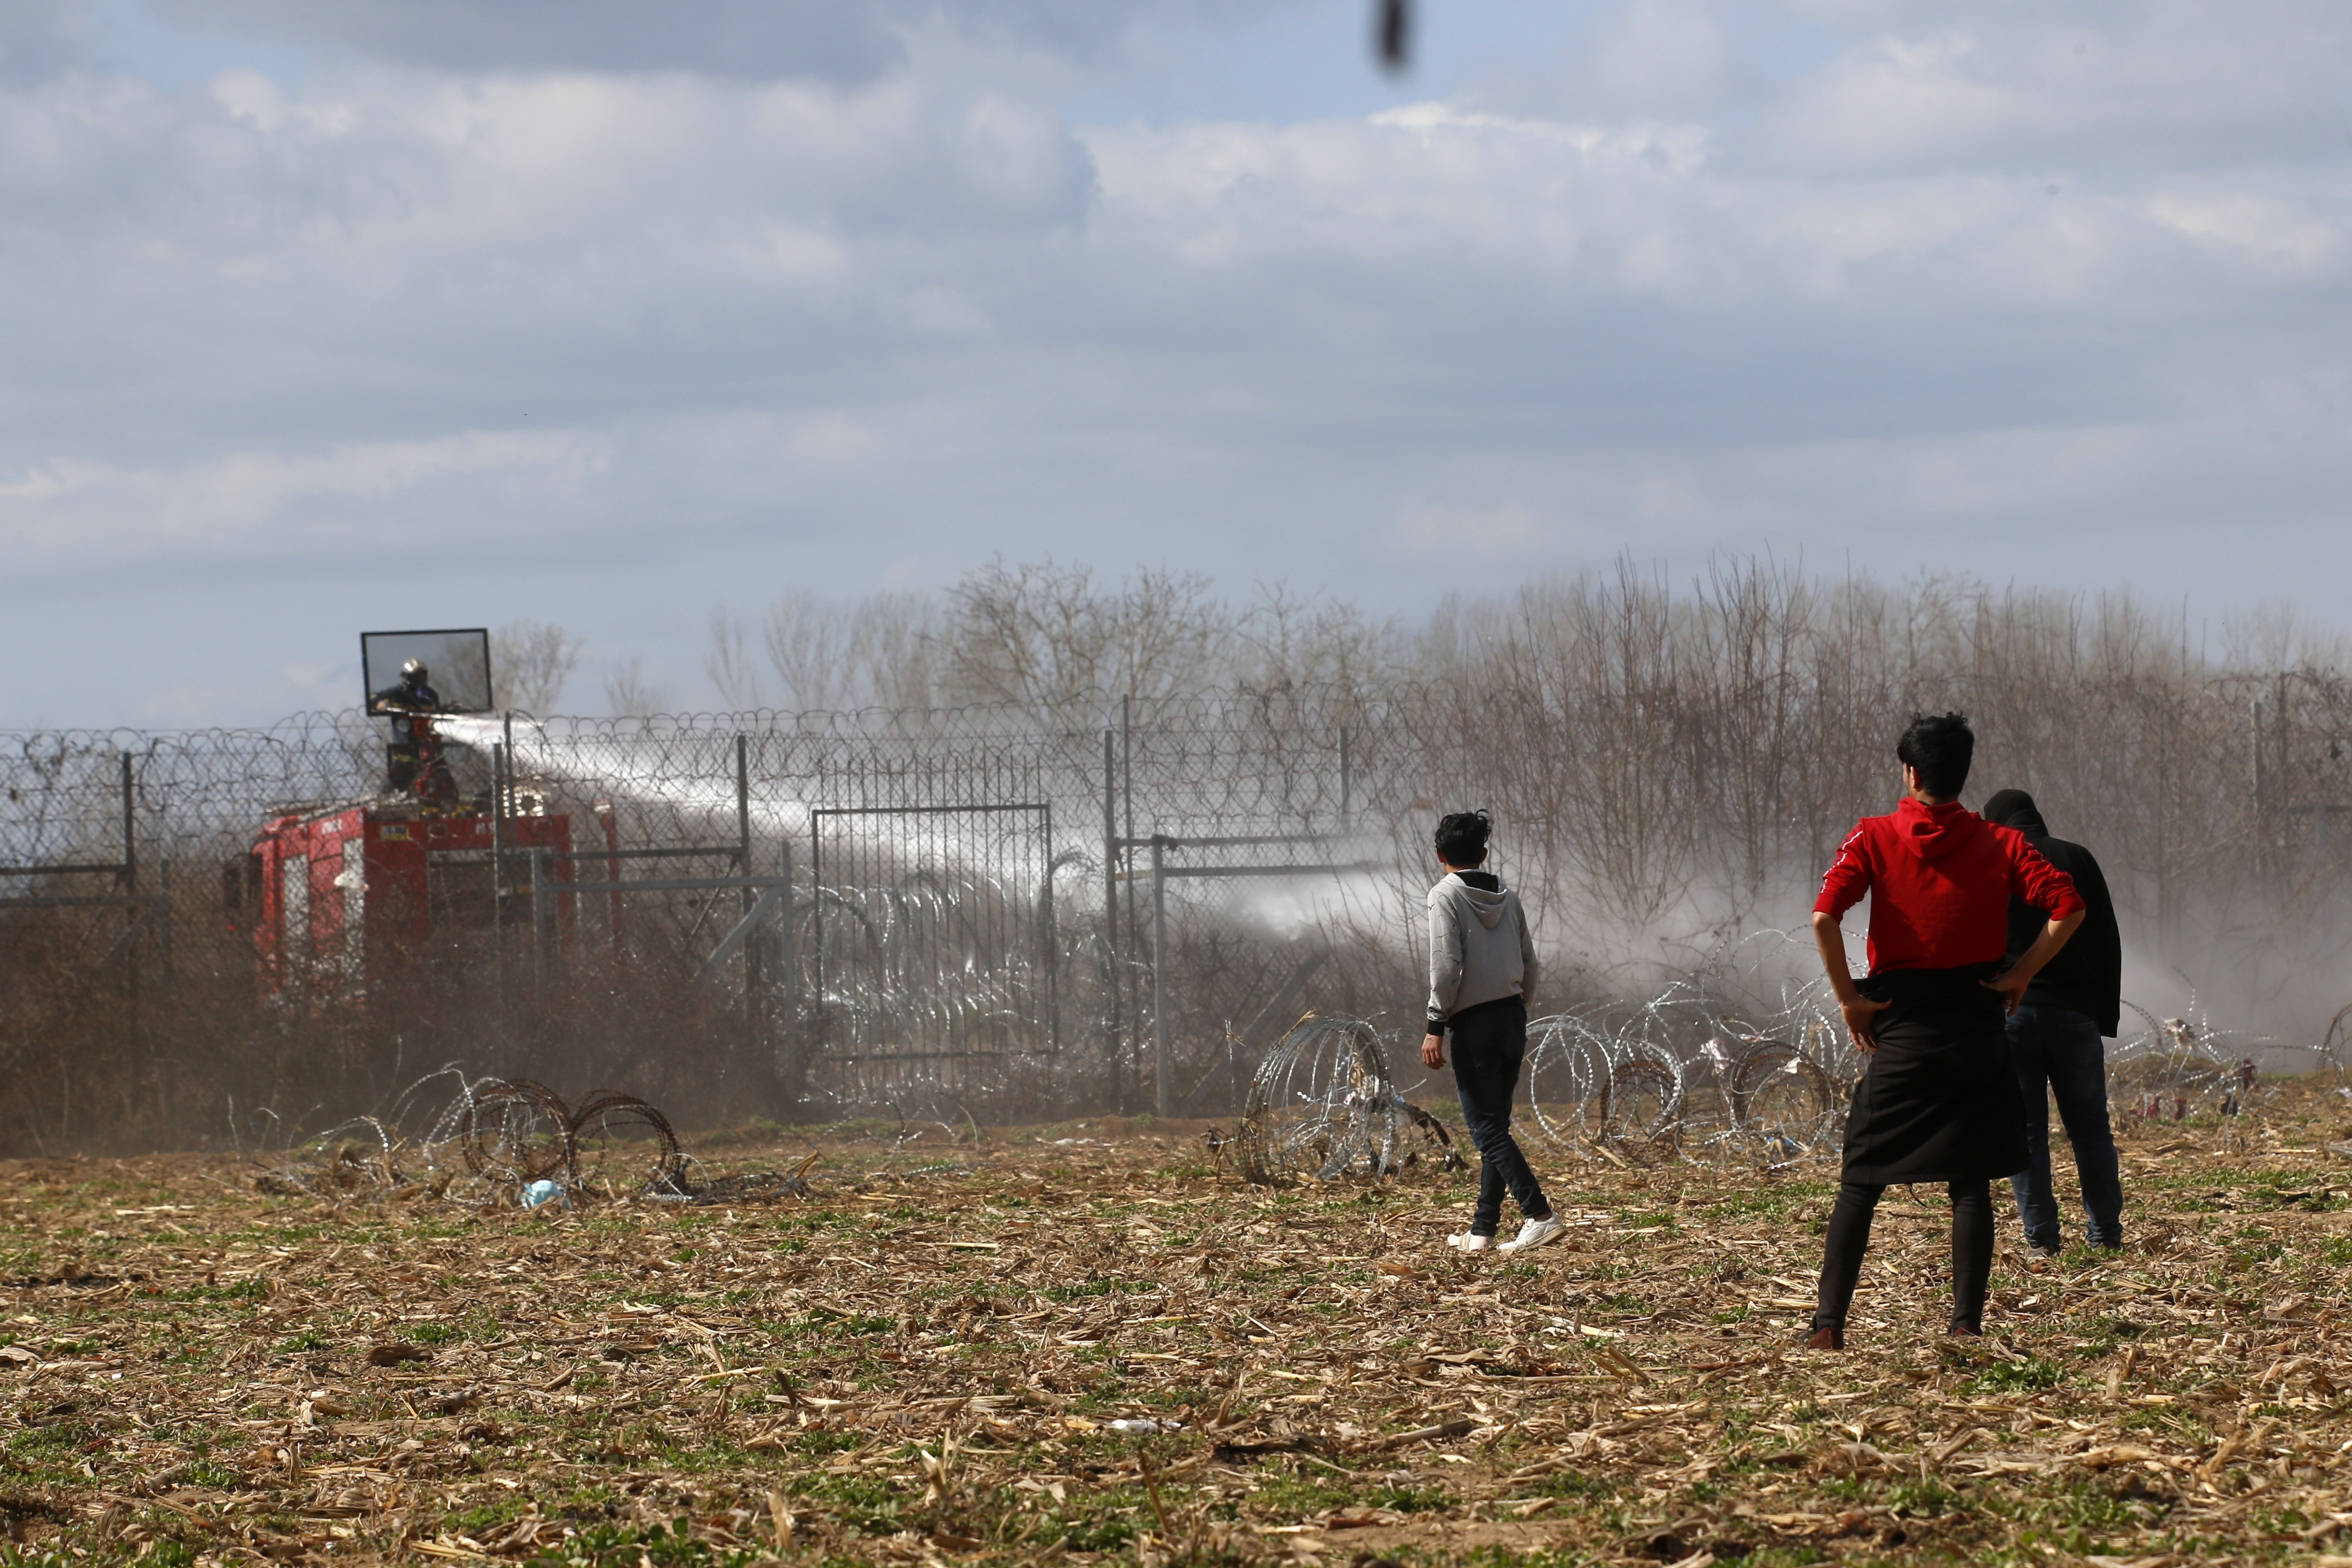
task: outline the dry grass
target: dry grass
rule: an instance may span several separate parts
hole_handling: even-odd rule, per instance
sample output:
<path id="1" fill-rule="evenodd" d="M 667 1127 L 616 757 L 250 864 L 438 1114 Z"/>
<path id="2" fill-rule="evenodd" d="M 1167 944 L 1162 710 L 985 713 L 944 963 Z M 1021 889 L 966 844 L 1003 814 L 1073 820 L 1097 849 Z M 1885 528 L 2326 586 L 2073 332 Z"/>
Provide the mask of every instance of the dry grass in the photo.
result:
<path id="1" fill-rule="evenodd" d="M 1788 1351 L 1817 1261 L 1827 1184 L 1686 1167 L 1548 1166 L 1572 1240 L 1522 1260 L 1458 1259 L 1440 1244 L 1467 1203 L 1462 1177 L 1273 1193 L 1232 1181 L 1190 1129 L 1066 1127 L 897 1148 L 843 1131 L 823 1140 L 813 1195 L 767 1207 L 478 1211 L 434 1201 L 267 1196 L 234 1168 L 183 1158 L 7 1166 L 0 1516 L 23 1561 L 525 1560 L 640 1566 L 751 1561 L 1815 1562 L 2309 1561 L 2351 1517 L 2352 1375 L 2340 1325 L 2352 1247 L 2343 1101 L 2284 1092 L 2248 1138 L 2210 1125 L 2136 1130 L 2127 1147 L 2129 1250 L 2026 1273 L 2006 1215 L 1988 1344 L 1942 1341 L 1944 1212 L 1889 1198 L 1845 1355 Z M 806 1142 L 726 1150 L 740 1168 L 797 1165 Z M 1145 1437 L 1115 1429 L 1123 1418 L 1182 1425 Z"/>

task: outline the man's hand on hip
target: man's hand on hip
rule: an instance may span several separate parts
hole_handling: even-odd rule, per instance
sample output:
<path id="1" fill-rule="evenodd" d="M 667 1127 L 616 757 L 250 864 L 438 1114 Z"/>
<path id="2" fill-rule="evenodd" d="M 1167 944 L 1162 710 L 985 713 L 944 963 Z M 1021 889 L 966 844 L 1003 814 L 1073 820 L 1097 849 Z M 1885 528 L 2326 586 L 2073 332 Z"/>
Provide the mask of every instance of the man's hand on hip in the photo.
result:
<path id="1" fill-rule="evenodd" d="M 1997 993 L 2001 998 L 2005 1016 L 2014 1014 L 2021 1004 L 2023 996 L 2032 979 L 2031 974 L 2013 970 L 1997 975 L 1990 981 L 1981 983 L 1985 987 Z"/>
<path id="2" fill-rule="evenodd" d="M 1873 1000 L 1857 994 L 1853 1000 L 1841 1002 L 1840 1007 L 1843 1017 L 1857 1047 L 1864 1053 L 1874 1053 L 1877 1047 L 1874 1033 L 1875 1016 L 1893 1005 L 1888 1002 Z"/>
<path id="3" fill-rule="evenodd" d="M 1446 1065 L 1444 1054 L 1444 1037 L 1443 1033 L 1433 1032 L 1426 1035 L 1422 1047 L 1422 1058 L 1426 1068 L 1433 1071 L 1444 1068 Z"/>
<path id="4" fill-rule="evenodd" d="M 2004 972 L 1983 984 L 2001 995 L 2006 1014 L 2013 1014 L 2021 1003 L 2024 994 L 2038 973 L 2067 942 L 2084 920 L 2084 911 L 2079 909 L 2063 920 L 2051 920 L 2033 945 Z"/>

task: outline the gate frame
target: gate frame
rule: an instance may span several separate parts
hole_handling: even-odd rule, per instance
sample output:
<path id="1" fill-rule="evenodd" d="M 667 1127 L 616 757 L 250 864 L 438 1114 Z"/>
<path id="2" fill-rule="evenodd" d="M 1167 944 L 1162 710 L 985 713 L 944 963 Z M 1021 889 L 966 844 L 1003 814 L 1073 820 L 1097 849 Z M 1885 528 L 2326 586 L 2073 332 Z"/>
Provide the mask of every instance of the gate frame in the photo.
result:
<path id="1" fill-rule="evenodd" d="M 803 1067 L 813 1066 L 822 1053 L 830 1058 L 831 1031 L 824 1012 L 825 961 L 823 933 L 824 894 L 822 868 L 822 823 L 827 817 L 929 816 L 994 813 L 1036 813 L 1041 825 L 1045 866 L 1037 894 L 1043 918 L 1040 940 L 1046 995 L 1046 1055 L 1058 1064 L 1061 1043 L 1057 921 L 1053 885 L 1059 863 L 1054 849 L 1052 805 L 1047 801 L 920 805 L 809 807 L 812 932 L 811 968 L 817 1021 L 803 1056 Z M 953 1053 L 929 1053 L 941 1058 Z"/>
<path id="2" fill-rule="evenodd" d="M 1285 878 L 1375 873 L 1382 868 L 1381 862 L 1370 861 L 1175 867 L 1166 864 L 1167 853 L 1190 847 L 1314 845 L 1340 841 L 1345 834 L 1292 834 L 1183 837 L 1160 834 L 1117 840 L 1121 850 L 1148 847 L 1151 852 L 1153 1050 L 1156 1084 L 1156 1115 L 1164 1119 L 1172 1115 L 1173 1084 L 1166 997 L 1166 883 L 1172 879 Z M 1131 869 L 1120 874 L 1131 885 L 1140 875 Z"/>
<path id="3" fill-rule="evenodd" d="M 93 968 L 94 973 L 120 952 L 126 956 L 125 985 L 134 1006 L 140 999 L 139 940 L 152 922 L 157 926 L 167 982 L 171 977 L 173 902 L 170 890 L 171 859 L 164 860 L 165 890 L 143 895 L 139 890 L 137 843 L 135 826 L 136 777 L 133 754 L 120 751 L 120 815 L 122 859 L 118 862 L 86 862 L 0 866 L 0 878 L 100 875 L 115 877 L 118 891 L 110 895 L 34 894 L 0 897 L 0 910 L 93 907 L 119 907 L 130 911 L 123 930 Z"/>

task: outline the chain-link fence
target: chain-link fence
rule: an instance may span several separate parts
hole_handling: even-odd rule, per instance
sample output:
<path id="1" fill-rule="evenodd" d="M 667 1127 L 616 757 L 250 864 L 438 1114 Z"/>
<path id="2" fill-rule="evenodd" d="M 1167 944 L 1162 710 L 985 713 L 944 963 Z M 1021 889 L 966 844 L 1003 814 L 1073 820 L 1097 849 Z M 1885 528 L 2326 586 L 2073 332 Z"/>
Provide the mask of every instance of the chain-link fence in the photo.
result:
<path id="1" fill-rule="evenodd" d="M 1343 686 L 1144 702 L 1094 695 L 1050 707 L 595 721 L 465 716 L 440 722 L 461 811 L 412 826 L 386 801 L 382 726 L 354 714 L 310 715 L 255 731 L 1 735 L 0 1060 L 15 1090 L 0 1121 L 0 1148 L 178 1143 L 213 1137 L 261 1107 L 286 1123 L 355 1114 L 446 1061 L 558 1087 L 646 1093 L 684 1119 L 832 1117 L 944 1100 L 983 1120 L 1107 1109 L 1225 1113 L 1241 1100 L 1257 1056 L 1309 1006 L 1416 1032 L 1428 829 L 1439 811 L 1484 805 L 1496 815 L 1497 868 L 1526 893 L 1549 966 L 1548 1010 L 1646 992 L 1657 971 L 1696 967 L 1753 926 L 1788 924 L 1843 828 L 1891 796 L 1886 751 L 1905 712 L 1972 701 L 1983 736 L 1978 784 L 2031 781 L 2059 831 L 2096 846 L 2134 928 L 2265 942 L 2284 916 L 2324 932 L 2339 918 L 2346 727 L 2331 680 L 2300 677 L 2245 693 L 2206 679 L 2109 680 L 2074 690 L 2070 726 L 1997 682 L 1799 671 L 1767 683 L 1694 676 L 1627 651 L 1614 666 L 1487 665 L 1477 678 L 1376 692 Z M 388 872 L 394 830 L 417 854 L 413 889 Z M 331 958 L 343 966 L 316 984 L 291 981 Z M 330 855 L 329 821 L 363 847 Z"/>

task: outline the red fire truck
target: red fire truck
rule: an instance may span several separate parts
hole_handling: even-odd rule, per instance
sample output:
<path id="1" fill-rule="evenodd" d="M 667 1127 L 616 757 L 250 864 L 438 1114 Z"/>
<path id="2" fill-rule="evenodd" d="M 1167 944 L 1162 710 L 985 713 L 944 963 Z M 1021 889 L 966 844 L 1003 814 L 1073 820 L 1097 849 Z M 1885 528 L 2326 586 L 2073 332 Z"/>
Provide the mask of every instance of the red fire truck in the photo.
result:
<path id="1" fill-rule="evenodd" d="M 229 905 L 250 928 L 263 987 L 282 999 L 361 999 L 388 981 L 413 982 L 435 967 L 495 955 L 490 933 L 509 921 L 538 937 L 570 931 L 570 896 L 551 894 L 544 910 L 532 900 L 535 850 L 553 853 L 537 867 L 543 888 L 572 882 L 570 820 L 504 780 L 473 796 L 461 794 L 446 761 L 437 724 L 450 714 L 483 713 L 492 708 L 488 635 L 481 627 L 362 634 L 365 711 L 392 724 L 384 785 L 377 798 L 278 812 L 267 819 L 250 854 L 230 868 Z"/>
<path id="2" fill-rule="evenodd" d="M 426 816 L 412 802 L 397 798 L 284 813 L 267 820 L 244 869 L 263 985 L 281 997 L 359 997 L 396 976 L 412 976 L 444 952 L 484 949 L 501 917 L 522 931 L 531 922 L 531 850 L 570 851 L 571 823 L 565 815 L 511 815 L 497 825 L 486 810 Z M 572 880 L 569 859 L 554 858 L 546 872 L 556 886 Z M 563 895 L 552 913 L 568 929 L 571 899 Z"/>

